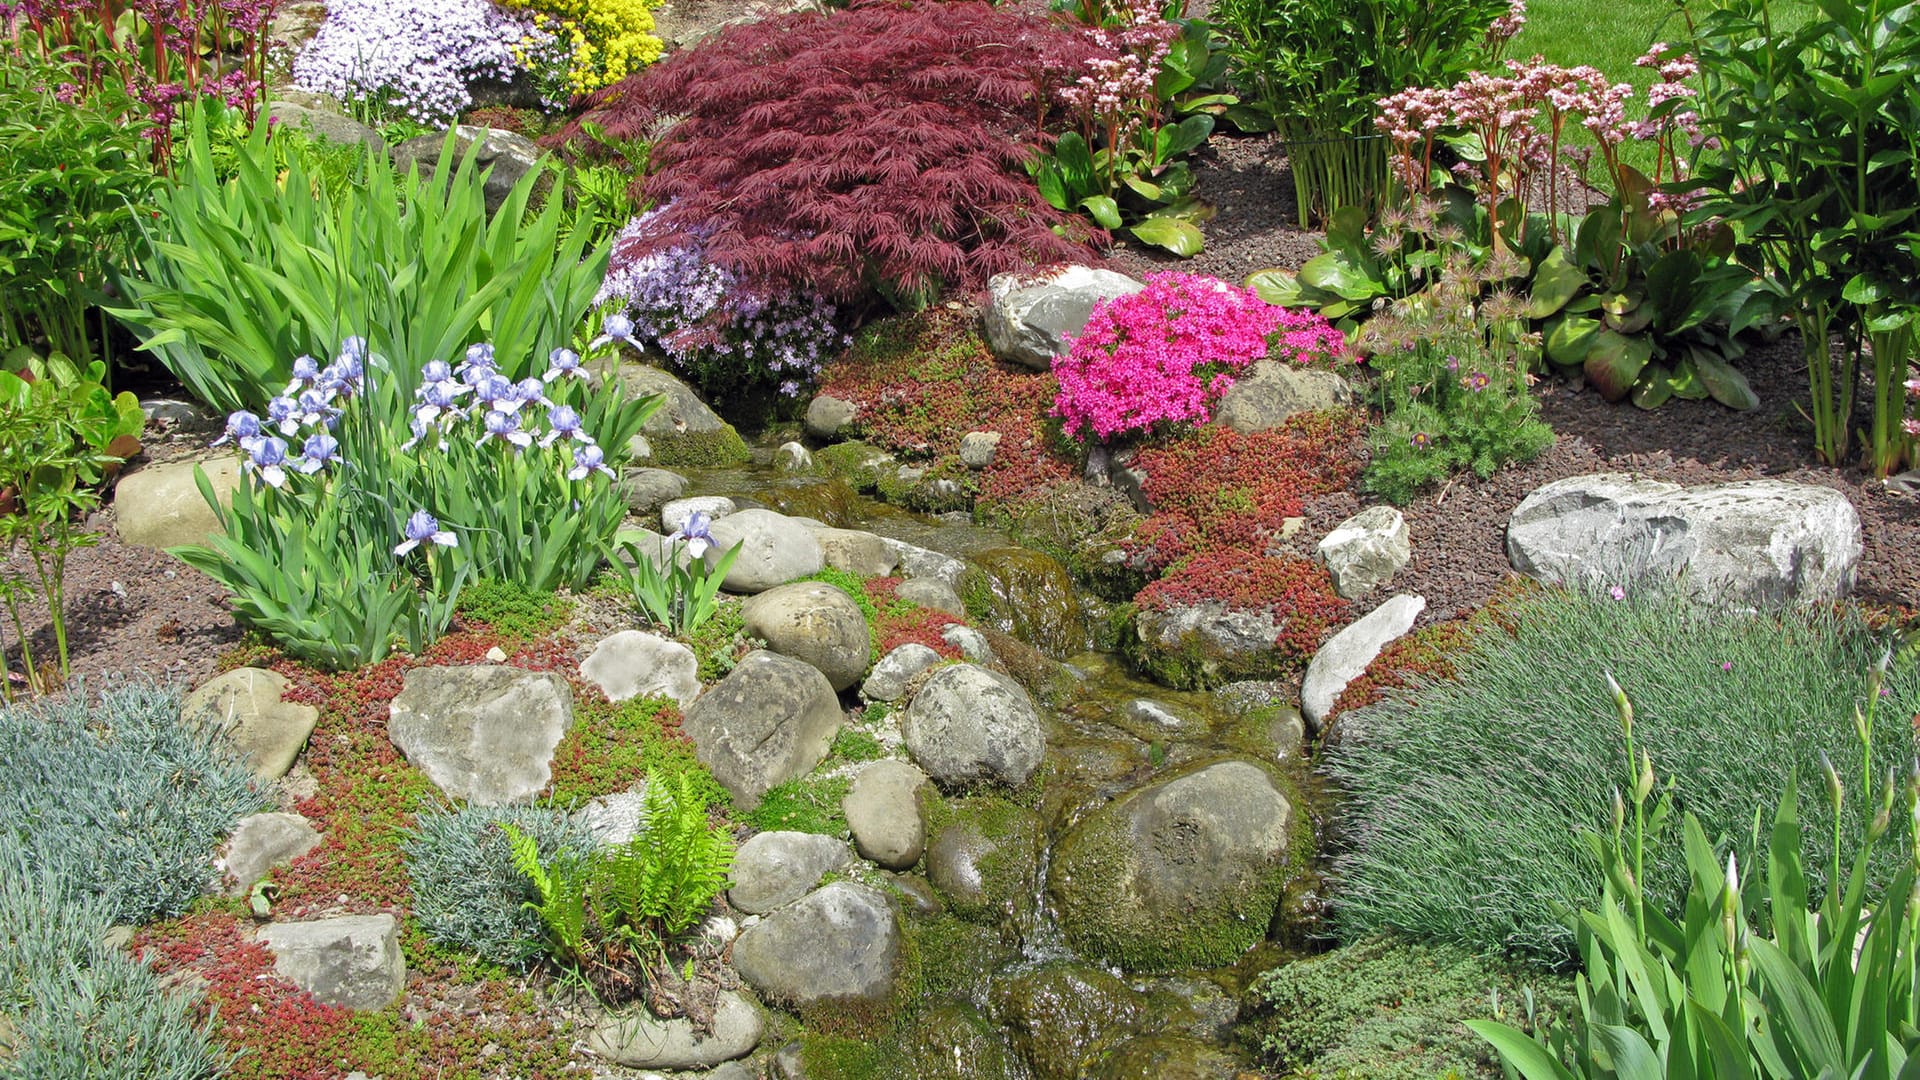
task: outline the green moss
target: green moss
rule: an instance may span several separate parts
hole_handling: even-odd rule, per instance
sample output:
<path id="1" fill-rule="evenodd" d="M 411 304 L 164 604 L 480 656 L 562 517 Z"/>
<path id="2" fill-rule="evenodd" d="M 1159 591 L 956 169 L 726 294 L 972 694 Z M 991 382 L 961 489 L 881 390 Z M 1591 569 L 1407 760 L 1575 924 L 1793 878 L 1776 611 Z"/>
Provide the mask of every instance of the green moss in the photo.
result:
<path id="1" fill-rule="evenodd" d="M 857 493 L 872 493 L 883 475 L 888 472 L 893 459 L 887 453 L 864 442 L 851 441 L 834 444 L 814 452 L 813 458 L 816 471 L 842 480 Z"/>
<path id="2" fill-rule="evenodd" d="M 983 925 L 996 925 L 1025 911 L 1032 901 L 1033 883 L 1042 842 L 1040 819 L 1033 811 L 999 795 L 981 795 L 951 800 L 930 796 L 922 802 L 929 836 L 936 844 L 948 830 L 961 830 L 960 835 L 949 840 L 973 852 L 973 863 L 979 874 L 980 887 L 977 893 L 966 895 L 943 893 L 942 898 L 957 917 Z"/>
<path id="3" fill-rule="evenodd" d="M 1181 633 L 1172 645 L 1148 641 L 1139 630 L 1139 610 L 1129 604 L 1116 607 L 1108 623 L 1119 652 L 1137 674 L 1172 689 L 1195 690 L 1214 688 L 1238 680 L 1275 678 L 1287 672 L 1282 654 L 1272 648 L 1243 654 L 1227 654 L 1197 629 Z"/>
<path id="4" fill-rule="evenodd" d="M 764 644 L 744 633 L 743 602 L 736 598 L 729 598 L 722 601 L 713 615 L 687 638 L 698 660 L 698 678 L 704 683 L 711 683 L 724 678 L 745 654 Z"/>
<path id="5" fill-rule="evenodd" d="M 590 700 L 577 704 L 574 723 L 555 751 L 550 796 L 560 806 L 626 790 L 653 772 L 669 779 L 691 773 L 697 793 L 710 805 L 728 806 L 731 798 L 696 758 L 691 742 L 680 732 L 678 708 L 672 700 L 656 697 L 641 697 L 614 704 Z"/>
<path id="6" fill-rule="evenodd" d="M 902 1075 L 903 1062 L 899 1061 L 899 1049 L 896 1043 L 876 1044 L 857 1038 L 823 1034 L 809 1034 L 802 1037 L 801 1062 L 805 1076 L 824 1080 L 881 1080 Z"/>
<path id="7" fill-rule="evenodd" d="M 887 750 L 871 732 L 858 727 L 846 726 L 836 736 L 830 754 L 835 758 L 850 762 L 863 762 L 877 760 L 887 756 Z"/>
<path id="8" fill-rule="evenodd" d="M 1258 977 L 1249 993 L 1250 1016 L 1240 1036 L 1265 1063 L 1288 1076 L 1326 1080 L 1351 1077 L 1384 1080 L 1426 1080 L 1445 1075 L 1494 1079 L 1502 1075 L 1487 1045 L 1464 1026 L 1464 1019 L 1496 1017 L 1493 1001 L 1497 993 L 1506 1022 L 1529 1026 L 1523 1005 L 1530 992 L 1538 1010 L 1531 1022 L 1540 1023 L 1570 1003 L 1568 981 L 1482 960 L 1454 946 L 1427 947 L 1377 939 L 1278 967 Z"/>
<path id="9" fill-rule="evenodd" d="M 513 582 L 490 579 L 482 579 L 466 586 L 457 599 L 456 610 L 464 619 L 484 623 L 498 633 L 513 638 L 539 638 L 553 633 L 572 616 L 572 603 L 552 592 L 532 590 Z"/>
<path id="10" fill-rule="evenodd" d="M 725 425 L 717 431 L 647 436 L 654 452 L 650 465 L 665 468 L 710 468 L 741 464 L 751 461 L 751 453 L 733 425 Z"/>
<path id="11" fill-rule="evenodd" d="M 813 774 L 783 783 L 767 791 L 756 808 L 735 815 L 735 820 L 757 831 L 796 831 L 838 836 L 846 836 L 847 826 L 841 804 L 850 787 L 850 779 L 842 775 L 824 775 L 818 770 Z"/>

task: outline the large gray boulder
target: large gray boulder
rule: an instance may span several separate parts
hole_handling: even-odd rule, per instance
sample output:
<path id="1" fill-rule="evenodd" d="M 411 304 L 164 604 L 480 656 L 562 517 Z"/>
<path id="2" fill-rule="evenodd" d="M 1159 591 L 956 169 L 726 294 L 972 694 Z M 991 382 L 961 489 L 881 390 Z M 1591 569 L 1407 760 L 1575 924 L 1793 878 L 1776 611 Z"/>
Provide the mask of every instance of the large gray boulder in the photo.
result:
<path id="1" fill-rule="evenodd" d="M 1266 769 L 1246 761 L 1227 760 L 1144 787 L 1086 816 L 1059 842 L 1049 871 L 1048 888 L 1069 941 L 1085 955 L 1133 970 L 1166 970 L 1227 964 L 1264 937 L 1281 892 L 1291 834 L 1292 806 Z"/>
<path id="2" fill-rule="evenodd" d="M 835 691 L 824 675 L 809 663 L 765 650 L 757 650 L 745 656 L 725 678 L 697 699 L 684 711 L 682 728 L 694 744 L 697 757 L 731 793 L 740 809 L 752 810 L 769 788 L 806 774 L 825 757 L 844 718 Z"/>
<path id="3" fill-rule="evenodd" d="M 1340 596 L 1347 599 L 1358 598 L 1389 580 L 1410 560 L 1411 550 L 1408 527 L 1402 512 L 1389 506 L 1373 506 L 1339 523 L 1317 546 L 1316 555 L 1326 566 Z"/>
<path id="4" fill-rule="evenodd" d="M 385 151 L 387 145 L 376 130 L 337 111 L 276 99 L 268 104 L 268 116 L 281 127 L 304 131 L 311 136 L 339 145 L 361 144 L 376 151 Z"/>
<path id="5" fill-rule="evenodd" d="M 925 848 L 925 830 L 917 795 L 929 778 L 912 764 L 893 759 L 881 759 L 867 764 L 854 779 L 841 805 L 858 854 L 884 868 L 897 871 L 909 869 L 919 862 Z"/>
<path id="6" fill-rule="evenodd" d="M 563 676 L 549 672 L 533 672 L 507 666 L 418 667 L 406 673 L 402 691 L 391 701 L 388 733 L 396 747 L 448 796 L 487 806 L 531 801 L 550 782 L 552 754 L 572 722 L 572 692 Z"/>
<path id="7" fill-rule="evenodd" d="M 1317 732 L 1346 686 L 1365 671 L 1382 649 L 1408 632 L 1426 605 L 1424 598 L 1416 595 L 1402 594 L 1389 599 L 1367 615 L 1344 628 L 1318 650 L 1309 665 L 1303 680 L 1301 695 L 1301 713 L 1310 730 Z"/>
<path id="8" fill-rule="evenodd" d="M 231 743 L 257 779 L 266 783 L 287 774 L 318 722 L 318 710 L 312 706 L 283 700 L 289 681 L 275 671 L 241 667 L 210 679 L 183 700 L 181 715 L 189 723 L 213 725 L 225 730 Z"/>
<path id="9" fill-rule="evenodd" d="M 621 483 L 630 511 L 635 515 L 644 517 L 655 512 L 665 503 L 678 499 L 684 494 L 688 481 L 684 476 L 670 470 L 648 467 L 626 469 L 622 474 Z"/>
<path id="10" fill-rule="evenodd" d="M 115 531 L 123 543 L 157 549 L 188 545 L 201 545 L 222 532 L 219 521 L 197 488 L 194 472 L 196 466 L 203 469 L 217 498 L 227 505 L 241 480 L 237 458 L 223 456 L 202 461 L 189 460 L 147 465 L 120 475 L 114 486 Z"/>
<path id="11" fill-rule="evenodd" d="M 689 1018 L 659 1019 L 642 1006 L 600 1016 L 593 1024 L 586 1044 L 589 1052 L 602 1059 L 633 1068 L 671 1070 L 705 1069 L 748 1054 L 758 1045 L 765 1027 L 758 1008 L 739 994 L 726 990 L 717 997 L 710 1031 L 700 1032 Z"/>
<path id="12" fill-rule="evenodd" d="M 1101 301 L 1141 292 L 1143 284 L 1116 272 L 1070 264 L 1036 272 L 1006 273 L 994 276 L 989 283 L 989 303 L 983 314 L 985 336 L 994 354 L 1002 360 L 1042 371 L 1050 369 L 1054 358 L 1069 351 L 1065 338 L 1082 332 L 1094 307 Z"/>
<path id="13" fill-rule="evenodd" d="M 901 969 L 902 952 L 900 923 L 886 895 L 869 886 L 836 881 L 777 911 L 740 935 L 733 945 L 734 966 L 747 983 L 770 999 L 799 1008 L 822 1005 L 883 1002 L 891 996 Z"/>
<path id="14" fill-rule="evenodd" d="M 1842 492 L 1826 487 L 1775 480 L 1755 480 L 1691 487 L 1622 474 L 1596 474 L 1554 481 L 1530 493 L 1511 516 L 1507 536 L 1507 555 L 1517 571 L 1540 580 L 1597 589 L 1625 586 L 1641 577 L 1683 575 L 1684 587 L 1705 602 L 1749 605 L 1785 602 L 1813 603 L 1829 601 L 1850 591 L 1863 549 L 1859 516 Z"/>
<path id="15" fill-rule="evenodd" d="M 836 692 L 852 686 L 868 668 L 872 646 L 867 619 L 858 604 L 843 590 L 822 581 L 783 584 L 748 598 L 742 606 L 743 630 L 747 635 L 765 641 L 769 650 L 810 663 L 824 674 Z"/>
<path id="16" fill-rule="evenodd" d="M 709 567 L 717 566 L 719 559 L 736 544 L 741 544 L 741 551 L 729 568 L 722 586 L 731 593 L 755 594 L 820 571 L 824 565 L 824 552 L 812 529 L 799 520 L 768 510 L 755 508 L 736 512 L 712 522 L 709 530 L 715 543 L 704 556 Z"/>
<path id="17" fill-rule="evenodd" d="M 698 660 L 692 649 L 685 644 L 642 631 L 626 630 L 617 632 L 601 640 L 580 667 L 582 677 L 600 687 L 610 701 L 617 702 L 648 695 L 672 698 L 682 709 L 700 694 L 702 687 L 698 673 Z"/>
<path id="18" fill-rule="evenodd" d="M 952 556 L 891 538 L 883 538 L 883 542 L 896 554 L 901 574 L 910 580 L 937 580 L 952 589 L 958 589 L 960 581 L 966 570 L 966 563 Z"/>
<path id="19" fill-rule="evenodd" d="M 505 130 L 459 124 L 454 130 L 452 149 L 456 161 L 464 161 L 470 153 L 475 157 L 475 170 L 491 170 L 483 186 L 483 196 L 489 215 L 499 210 L 514 186 L 529 173 L 539 169 L 542 152 L 538 145 L 525 137 Z M 403 173 L 416 165 L 423 176 L 432 176 L 437 169 L 446 140 L 446 133 L 434 133 L 407 140 L 392 148 L 391 157 L 395 168 Z M 535 182 L 539 188 L 551 188 L 550 178 Z"/>
<path id="20" fill-rule="evenodd" d="M 738 848 L 733 860 L 728 898 L 733 907 L 748 914 L 764 914 L 807 895 L 827 873 L 842 869 L 853 862 L 853 856 L 844 840 L 820 834 L 791 831 L 769 831 L 755 834 Z"/>
<path id="21" fill-rule="evenodd" d="M 322 836 L 304 816 L 290 813 L 259 813 L 242 818 L 236 825 L 216 865 L 230 882 L 229 895 L 244 896 L 276 866 L 285 865 L 321 843 Z"/>
<path id="22" fill-rule="evenodd" d="M 907 748 L 917 764 L 943 786 L 954 787 L 989 781 L 1015 787 L 1025 782 L 1039 765 L 1045 750 L 1045 731 L 1027 691 L 1008 676 L 973 664 L 962 663 L 936 670 L 914 695 L 905 712 L 903 734 Z"/>
<path id="23" fill-rule="evenodd" d="M 713 434 L 727 429 L 726 423 L 702 401 L 694 390 L 668 371 L 642 362 L 627 360 L 619 365 L 618 378 L 630 396 L 663 395 L 662 403 L 643 425 L 643 434 L 655 437 Z"/>
<path id="24" fill-rule="evenodd" d="M 382 1010 L 398 998 L 404 986 L 406 970 L 394 916 L 385 913 L 369 916 L 344 916 L 304 922 L 270 924 L 260 932 L 260 940 L 273 952 L 275 971 L 312 995 L 319 1003 L 366 1011 Z"/>
<path id="25" fill-rule="evenodd" d="M 908 680 L 941 662 L 941 656 L 930 647 L 917 642 L 908 642 L 897 646 L 878 661 L 862 685 L 861 695 L 870 701 L 897 701 L 905 692 Z"/>
<path id="26" fill-rule="evenodd" d="M 1299 367 L 1273 360 L 1259 360 L 1236 379 L 1214 410 L 1213 423 L 1240 433 L 1251 433 L 1277 427 L 1295 415 L 1344 407 L 1356 401 L 1353 389 L 1341 376 L 1328 371 Z"/>
<path id="27" fill-rule="evenodd" d="M 862 579 L 891 576 L 900 564 L 899 557 L 880 536 L 867 531 L 826 527 L 816 527 L 813 534 L 821 546 L 826 566 L 846 572 Z"/>
<path id="28" fill-rule="evenodd" d="M 1135 620 L 1135 638 L 1125 642 L 1129 660 L 1157 683 L 1179 689 L 1207 688 L 1242 679 L 1271 678 L 1281 675 L 1281 664 L 1273 643 L 1286 625 L 1285 619 L 1268 610 L 1238 610 L 1216 600 L 1174 605 L 1164 609 L 1141 609 Z"/>

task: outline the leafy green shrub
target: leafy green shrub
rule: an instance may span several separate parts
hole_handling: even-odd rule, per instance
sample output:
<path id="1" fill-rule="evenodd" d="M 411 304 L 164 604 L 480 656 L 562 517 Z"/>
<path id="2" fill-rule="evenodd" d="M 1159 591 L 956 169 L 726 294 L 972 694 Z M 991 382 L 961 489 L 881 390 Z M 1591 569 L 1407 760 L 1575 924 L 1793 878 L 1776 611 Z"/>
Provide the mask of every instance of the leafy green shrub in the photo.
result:
<path id="1" fill-rule="evenodd" d="M 1373 939 L 1279 966 L 1258 977 L 1248 992 L 1259 1011 L 1246 1027 L 1266 1064 L 1291 1077 L 1363 1077 L 1367 1080 L 1430 1080 L 1438 1076 L 1499 1077 L 1491 1051 L 1461 1022 L 1467 1018 L 1505 1016 L 1523 1022 L 1530 1002 L 1537 1022 L 1567 1003 L 1566 980 L 1534 975 L 1480 959 L 1457 947 L 1415 945 L 1391 939 Z"/>
<path id="2" fill-rule="evenodd" d="M 74 686 L 64 697 L 0 710 L 0 848 L 19 851 L 35 874 L 68 882 L 78 894 L 98 896 L 110 923 L 137 923 L 181 913 L 213 880 L 212 852 L 236 821 L 266 805 L 245 767 L 214 737 L 182 725 L 178 691 L 130 682 L 105 691 L 90 705 L 84 687 Z"/>
<path id="3" fill-rule="evenodd" d="M 564 229 L 564 194 L 558 187 L 538 215 L 525 212 L 543 172 L 533 169 L 489 216 L 473 154 L 427 178 L 368 167 L 364 181 L 336 197 L 315 183 L 297 156 L 278 174 L 264 124 L 254 130 L 231 179 L 222 179 L 209 146 L 208 120 L 195 118 L 176 185 L 159 198 L 160 217 L 145 238 L 140 275 L 122 282 L 129 299 L 111 311 L 197 396 L 225 410 L 260 409 L 287 384 L 296 356 L 330 356 L 349 335 L 365 335 L 369 352 L 412 362 L 457 361 L 470 344 L 488 341 L 500 372 L 515 381 L 546 370 L 552 350 L 570 345 L 605 274 L 606 253 L 588 251 L 586 228 Z M 419 386 L 410 369 L 395 388 L 403 400 Z"/>
<path id="4" fill-rule="evenodd" d="M 543 636 L 558 630 L 571 616 L 573 603 L 551 591 L 530 589 L 513 582 L 490 578 L 484 578 L 469 584 L 463 589 L 454 608 L 462 617 L 486 624 L 498 633 L 512 637 L 530 638 Z"/>
<path id="5" fill-rule="evenodd" d="M 147 966 L 102 942 L 103 933 L 122 915 L 108 897 L 88 894 L 38 860 L 38 851 L 10 846 L 0 857 L 0 939 L 9 946 L 0 952 L 0 1013 L 14 1021 L 6 1053 L 0 1055 L 0 1078 L 7 1080 L 209 1080 L 224 1075 L 231 1060 L 211 1039 L 210 1023 L 195 1021 L 191 1001 L 168 990 Z"/>
<path id="6" fill-rule="evenodd" d="M 402 845 L 412 889 L 412 912 L 424 931 L 435 941 L 516 968 L 540 957 L 541 921 L 526 905 L 540 897 L 517 868 L 506 829 L 509 825 L 533 844 L 541 862 L 563 857 L 583 858 L 591 851 L 594 838 L 562 811 L 551 807 L 473 807 L 420 814 Z"/>
<path id="7" fill-rule="evenodd" d="M 147 211 L 159 182 L 149 162 L 144 123 L 126 121 L 133 104 L 112 79 L 84 101 L 69 105 L 49 88 L 92 80 L 64 62 L 43 62 L 12 44 L 0 51 L 0 358 L 23 346 L 41 347 L 84 362 L 95 355 L 87 324 L 92 305 L 100 300 L 110 273 L 125 264 L 135 221 Z"/>
<path id="8" fill-rule="evenodd" d="M 1571 840 L 1580 829 L 1598 832 L 1605 823 L 1622 761 L 1618 719 L 1597 680 L 1613 671 L 1637 706 L 1636 742 L 1673 778 L 1676 801 L 1699 817 L 1711 838 L 1728 838 L 1745 861 L 1755 808 L 1773 799 L 1789 776 L 1820 786 L 1819 752 L 1842 759 L 1855 736 L 1843 721 L 1857 703 L 1861 676 L 1883 656 L 1884 644 L 1853 610 L 1737 613 L 1702 609 L 1672 590 L 1652 587 L 1619 600 L 1549 590 L 1515 598 L 1502 610 L 1511 632 L 1488 628 L 1452 657 L 1453 679 L 1415 684 L 1341 718 L 1341 737 L 1327 755 L 1327 771 L 1347 792 L 1340 829 L 1347 847 L 1334 861 L 1336 925 L 1350 941 L 1387 930 L 1487 951 L 1515 951 L 1558 964 L 1569 959 L 1573 936 L 1558 914 L 1600 891 L 1601 867 Z M 1645 868 L 1646 889 L 1658 909 L 1675 912 L 1687 883 L 1678 853 L 1668 852 Z M 1915 752 L 1911 724 L 1883 722 L 1873 732 L 1873 769 L 1906 764 Z M 1920 712 L 1920 674 L 1909 664 L 1889 675 L 1883 715 L 1904 718 Z M 1809 863 L 1824 866 L 1833 823 L 1813 808 Z M 1875 865 L 1875 881 L 1889 880 L 1897 857 L 1885 851 Z M 1844 817 L 1856 827 L 1871 811 L 1849 805 Z"/>

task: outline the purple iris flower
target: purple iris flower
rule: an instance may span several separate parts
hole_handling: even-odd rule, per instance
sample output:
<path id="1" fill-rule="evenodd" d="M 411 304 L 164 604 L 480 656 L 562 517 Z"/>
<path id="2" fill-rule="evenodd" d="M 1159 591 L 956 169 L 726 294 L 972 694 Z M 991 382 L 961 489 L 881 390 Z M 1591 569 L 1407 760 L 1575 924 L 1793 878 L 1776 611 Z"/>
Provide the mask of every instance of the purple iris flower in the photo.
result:
<path id="1" fill-rule="evenodd" d="M 612 469 L 604 463 L 604 453 L 598 445 L 590 443 L 574 448 L 573 466 L 565 475 L 568 480 L 582 480 L 591 472 L 600 472 L 611 478 L 615 475 Z"/>
<path id="2" fill-rule="evenodd" d="M 545 373 L 543 377 L 546 382 L 550 383 L 564 376 L 570 376 L 583 379 L 587 377 L 587 373 L 583 367 L 580 356 L 571 349 L 561 347 L 553 350 L 550 354 L 550 367 Z"/>
<path id="3" fill-rule="evenodd" d="M 311 356 L 303 355 L 296 358 L 292 366 L 292 379 L 282 394 L 292 395 L 303 389 L 311 388 L 318 382 L 321 373 L 318 364 Z"/>
<path id="4" fill-rule="evenodd" d="M 492 368 L 497 366 L 494 347 L 488 343 L 477 343 L 468 347 L 466 354 L 466 363 Z"/>
<path id="5" fill-rule="evenodd" d="M 298 458 L 293 461 L 292 467 L 303 474 L 312 475 L 328 464 L 337 460 L 340 444 L 336 439 L 326 433 L 317 433 L 308 437 Z"/>
<path id="6" fill-rule="evenodd" d="M 244 409 L 230 414 L 226 422 L 225 434 L 211 445 L 218 445 L 228 442 L 234 442 L 244 449 L 250 450 L 252 442 L 261 436 L 262 428 L 260 419 L 254 414 Z"/>
<path id="7" fill-rule="evenodd" d="M 710 532 L 711 518 L 706 512 L 696 511 L 689 515 L 684 524 L 667 538 L 669 542 L 676 541 L 684 541 L 689 555 L 694 558 L 701 558 L 709 547 L 713 546 L 715 542 Z"/>
<path id="8" fill-rule="evenodd" d="M 364 362 L 368 355 L 366 338 L 357 336 L 349 336 L 342 341 L 339 353 L 339 359 L 350 359 L 357 365 Z"/>
<path id="9" fill-rule="evenodd" d="M 493 438 L 498 438 L 511 444 L 520 449 L 524 449 L 533 443 L 533 434 L 520 430 L 517 414 L 494 409 L 488 412 L 484 419 L 486 431 L 475 444 L 480 445 Z"/>
<path id="10" fill-rule="evenodd" d="M 622 343 L 638 348 L 638 344 L 634 336 L 635 328 L 633 320 L 623 313 L 616 312 L 606 316 L 603 320 L 601 335 L 588 345 L 590 349 L 597 349 L 612 343 Z"/>
<path id="11" fill-rule="evenodd" d="M 548 421 L 551 429 L 542 439 L 540 444 L 544 447 L 550 446 L 557 440 L 564 439 L 591 444 L 595 440 L 583 430 L 583 419 L 576 410 L 567 405 L 558 405 L 550 408 L 548 414 Z"/>
<path id="12" fill-rule="evenodd" d="M 422 381 L 428 384 L 450 382 L 454 381 L 454 375 L 452 369 L 445 361 L 434 360 L 426 363 L 422 368 Z"/>
<path id="13" fill-rule="evenodd" d="M 358 356 L 344 351 L 336 360 L 320 373 L 319 387 L 342 396 L 352 396 L 364 389 L 365 371 L 363 360 Z"/>
<path id="14" fill-rule="evenodd" d="M 249 459 L 244 466 L 247 470 L 256 472 L 265 483 L 277 489 L 284 487 L 287 477 L 285 469 L 287 445 L 284 440 L 273 436 L 266 436 L 257 439 L 249 449 Z"/>
<path id="15" fill-rule="evenodd" d="M 457 384 L 441 382 L 430 382 L 423 385 L 416 395 L 419 402 L 414 409 L 414 416 L 423 424 L 432 423 L 444 417 L 457 417 L 463 414 L 457 407 L 456 394 L 466 388 L 457 388 Z"/>
<path id="16" fill-rule="evenodd" d="M 267 422 L 285 435 L 290 436 L 297 433 L 300 425 L 298 404 L 292 398 L 282 395 L 270 400 L 267 407 Z"/>
<path id="17" fill-rule="evenodd" d="M 316 388 L 302 392 L 297 400 L 294 419 L 301 425 L 311 427 L 331 426 L 342 410 L 331 405 L 331 395 L 321 389 Z"/>
<path id="18" fill-rule="evenodd" d="M 514 387 L 515 394 L 521 404 L 533 404 L 552 405 L 544 393 L 545 386 L 539 378 L 528 377 Z"/>
<path id="19" fill-rule="evenodd" d="M 496 372 L 489 371 L 473 388 L 477 401 L 487 409 L 508 412 L 516 412 L 522 404 L 517 389 L 512 381 Z"/>
<path id="20" fill-rule="evenodd" d="M 403 556 L 423 544 L 431 544 L 449 548 L 458 546 L 457 537 L 450 531 L 442 529 L 436 518 L 425 510 L 418 510 L 409 517 L 404 528 L 404 541 L 394 548 L 395 556 Z"/>

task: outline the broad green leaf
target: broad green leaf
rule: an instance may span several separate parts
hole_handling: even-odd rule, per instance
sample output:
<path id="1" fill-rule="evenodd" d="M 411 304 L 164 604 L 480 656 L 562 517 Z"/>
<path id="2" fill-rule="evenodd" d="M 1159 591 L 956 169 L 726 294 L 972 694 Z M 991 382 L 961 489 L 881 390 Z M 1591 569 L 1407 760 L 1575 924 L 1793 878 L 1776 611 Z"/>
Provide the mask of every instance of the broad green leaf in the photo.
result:
<path id="1" fill-rule="evenodd" d="M 1253 272 L 1245 280 L 1243 285 L 1252 289 L 1261 299 L 1270 304 L 1283 307 L 1300 306 L 1303 301 L 1303 291 L 1293 272 L 1280 269 L 1271 269 Z"/>
<path id="2" fill-rule="evenodd" d="M 1200 252 L 1204 245 L 1204 236 L 1198 228 L 1184 221 L 1168 218 L 1148 218 L 1129 230 L 1136 238 L 1184 257 L 1190 257 Z"/>
<path id="3" fill-rule="evenodd" d="M 1596 333 L 1583 361 L 1583 369 L 1589 382 L 1609 401 L 1617 401 L 1625 397 L 1651 358 L 1653 342 L 1644 336 L 1628 337 L 1606 328 Z"/>
<path id="4" fill-rule="evenodd" d="M 1110 231 L 1119 229 L 1123 223 L 1118 205 L 1110 196 L 1096 195 L 1081 200 L 1081 205 L 1100 226 Z"/>
<path id="5" fill-rule="evenodd" d="M 1556 246 L 1540 263 L 1536 270 L 1526 315 L 1530 319 L 1544 319 L 1561 310 L 1589 282 L 1585 271 L 1573 265 L 1564 248 Z"/>
<path id="6" fill-rule="evenodd" d="M 1371 275 L 1369 268 L 1339 251 L 1327 251 L 1309 260 L 1298 273 L 1300 283 L 1329 292 L 1348 300 L 1365 301 L 1385 293 L 1384 285 Z"/>
<path id="7" fill-rule="evenodd" d="M 1512 1066 L 1524 1080 L 1574 1080 L 1574 1074 L 1553 1057 L 1546 1049 L 1518 1029 L 1492 1020 L 1473 1019 L 1464 1021 L 1465 1026 L 1494 1046 L 1504 1062 Z"/>
<path id="8" fill-rule="evenodd" d="M 1760 401 L 1744 374 L 1722 359 L 1695 349 L 1691 357 L 1695 371 L 1708 394 L 1722 404 L 1740 411 L 1747 411 L 1758 407 Z"/>
<path id="9" fill-rule="evenodd" d="M 1836 1076 L 1849 1074 L 1836 1030 L 1818 991 L 1789 957 L 1771 941 L 1756 937 L 1750 941 L 1750 959 L 1763 987 L 1773 1027 L 1795 1050 L 1806 1075 L 1813 1075 L 1831 1068 Z"/>
<path id="10" fill-rule="evenodd" d="M 1605 1050 L 1612 1064 L 1614 1075 L 1621 1080 L 1667 1080 L 1667 1071 L 1663 1069 L 1658 1056 L 1640 1033 L 1624 1025 L 1595 1025 L 1594 1036 Z"/>
<path id="11" fill-rule="evenodd" d="M 1600 322 L 1596 319 L 1565 315 L 1552 324 L 1547 337 L 1546 348 L 1550 361 L 1567 368 L 1583 364 L 1601 328 Z"/>

